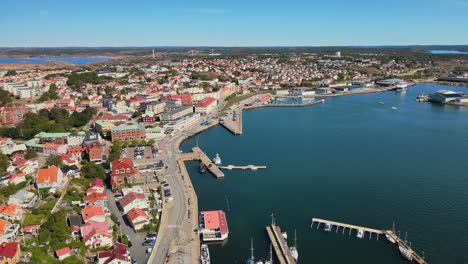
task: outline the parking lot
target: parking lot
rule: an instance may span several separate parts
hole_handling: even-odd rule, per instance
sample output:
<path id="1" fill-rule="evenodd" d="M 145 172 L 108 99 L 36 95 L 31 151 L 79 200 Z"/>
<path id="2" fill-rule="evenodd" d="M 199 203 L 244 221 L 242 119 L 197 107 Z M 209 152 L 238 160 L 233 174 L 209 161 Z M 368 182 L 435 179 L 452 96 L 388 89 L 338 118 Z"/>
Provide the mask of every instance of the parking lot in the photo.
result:
<path id="1" fill-rule="evenodd" d="M 158 154 L 157 148 L 153 146 L 136 146 L 134 147 L 128 147 L 124 148 L 122 152 L 123 156 L 129 158 L 134 161 L 143 161 L 155 159 L 157 158 Z"/>

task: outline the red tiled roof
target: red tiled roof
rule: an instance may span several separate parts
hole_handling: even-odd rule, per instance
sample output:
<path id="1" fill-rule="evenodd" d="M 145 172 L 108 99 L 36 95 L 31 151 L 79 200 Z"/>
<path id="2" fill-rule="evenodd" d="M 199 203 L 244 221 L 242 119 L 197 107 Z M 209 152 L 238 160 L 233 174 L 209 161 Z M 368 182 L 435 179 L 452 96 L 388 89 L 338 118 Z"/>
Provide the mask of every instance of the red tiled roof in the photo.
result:
<path id="1" fill-rule="evenodd" d="M 206 107 L 216 101 L 216 99 L 212 97 L 209 97 L 205 98 L 196 104 L 196 107 Z"/>
<path id="2" fill-rule="evenodd" d="M 137 199 L 146 199 L 145 195 L 141 193 L 133 192 L 131 192 L 121 198 L 119 201 L 120 205 L 123 207 L 127 206 L 129 204 L 133 201 Z"/>
<path id="3" fill-rule="evenodd" d="M 91 194 L 84 197 L 83 200 L 84 202 L 89 203 L 94 203 L 98 201 L 103 201 L 107 200 L 107 197 L 105 193 L 99 193 L 95 192 Z"/>
<path id="4" fill-rule="evenodd" d="M 5 257 L 3 258 L 11 259 L 15 257 L 19 249 L 19 243 L 17 242 L 8 242 L 10 243 L 3 242 L 0 247 L 0 257 Z"/>
<path id="5" fill-rule="evenodd" d="M 66 248 L 59 249 L 55 251 L 56 256 L 58 257 L 62 256 L 66 254 L 69 254 L 71 252 L 69 247 L 64 247 Z"/>
<path id="6" fill-rule="evenodd" d="M 221 233 L 224 234 L 228 232 L 228 228 L 225 214 L 222 210 L 218 210 L 216 211 L 205 211 L 200 213 L 203 215 L 204 220 L 204 224 L 205 228 L 210 229 L 220 229 Z"/>
<path id="7" fill-rule="evenodd" d="M 37 181 L 38 184 L 41 184 L 45 182 L 53 183 L 57 182 L 57 177 L 59 169 L 54 165 L 53 165 L 48 168 L 43 168 L 38 170 Z"/>
<path id="8" fill-rule="evenodd" d="M 139 217 L 143 217 L 147 218 L 149 216 L 140 208 L 134 208 L 127 212 L 127 216 L 132 222 Z"/>
<path id="9" fill-rule="evenodd" d="M 106 216 L 102 207 L 98 206 L 89 205 L 81 211 L 82 216 L 84 221 L 87 222 L 87 220 L 88 220 L 96 216 Z"/>

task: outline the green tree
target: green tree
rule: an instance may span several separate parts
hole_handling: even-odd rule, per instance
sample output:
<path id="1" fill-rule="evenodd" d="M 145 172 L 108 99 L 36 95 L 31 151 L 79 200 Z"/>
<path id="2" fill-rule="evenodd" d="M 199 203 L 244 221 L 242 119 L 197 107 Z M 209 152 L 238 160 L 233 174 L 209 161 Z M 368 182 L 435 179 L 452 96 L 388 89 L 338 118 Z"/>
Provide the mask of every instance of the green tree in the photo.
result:
<path id="1" fill-rule="evenodd" d="M 118 141 L 116 141 L 112 144 L 114 145 L 111 147 L 109 158 L 108 160 L 111 161 L 115 160 L 120 158 L 122 154 L 122 142 Z"/>
<path id="2" fill-rule="evenodd" d="M 11 103 L 12 101 L 12 97 L 10 93 L 4 90 L 0 90 L 0 106 L 5 106 Z"/>
<path id="3" fill-rule="evenodd" d="M 46 160 L 46 165 L 49 166 L 50 166 L 54 165 L 60 168 L 64 166 L 63 162 L 60 156 L 52 155 L 54 156 L 49 156 Z"/>
<path id="4" fill-rule="evenodd" d="M 25 158 L 28 159 L 34 158 L 38 156 L 37 152 L 33 149 L 28 149 L 25 155 Z"/>
<path id="5" fill-rule="evenodd" d="M 82 167 L 80 172 L 83 177 L 90 179 L 100 178 L 101 179 L 105 179 L 106 176 L 105 171 L 103 167 L 93 162 L 84 161 L 84 163 Z"/>
<path id="6" fill-rule="evenodd" d="M 10 70 L 4 75 L 7 76 L 13 76 L 17 75 L 17 72 L 14 70 Z"/>
<path id="7" fill-rule="evenodd" d="M 0 154 L 0 173 L 5 172 L 8 165 L 9 164 L 9 160 L 7 156 L 1 153 Z"/>
<path id="8" fill-rule="evenodd" d="M 59 97 L 57 93 L 58 86 L 57 88 L 56 84 L 52 83 L 49 87 L 49 89 L 46 93 L 45 91 L 38 100 L 40 102 L 42 102 L 51 99 L 49 100 L 54 100 L 59 98 Z"/>

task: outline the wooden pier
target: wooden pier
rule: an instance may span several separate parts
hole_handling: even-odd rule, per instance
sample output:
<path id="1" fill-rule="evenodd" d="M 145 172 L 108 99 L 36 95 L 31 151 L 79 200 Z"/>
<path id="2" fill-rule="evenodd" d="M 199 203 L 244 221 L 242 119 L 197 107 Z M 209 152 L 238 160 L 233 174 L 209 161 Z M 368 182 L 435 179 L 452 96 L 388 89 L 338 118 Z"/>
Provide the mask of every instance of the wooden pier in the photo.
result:
<path id="1" fill-rule="evenodd" d="M 243 166 L 230 165 L 226 166 L 219 166 L 220 169 L 225 170 L 231 170 L 235 169 L 246 170 L 251 170 L 266 169 L 267 167 L 268 166 L 263 166 L 249 165 Z"/>
<path id="2" fill-rule="evenodd" d="M 225 175 L 199 147 L 195 147 L 193 148 L 192 149 L 192 153 L 187 153 L 181 154 L 181 159 L 185 161 L 194 160 L 199 160 L 204 164 L 205 164 L 207 168 L 215 177 L 219 178 L 223 178 Z"/>
<path id="3" fill-rule="evenodd" d="M 342 229 L 342 234 L 345 234 L 346 229 L 350 229 L 348 233 L 350 236 L 352 230 L 363 230 L 365 234 L 366 232 L 369 233 L 369 237 L 372 238 L 372 234 L 376 234 L 377 240 L 378 240 L 380 235 L 387 235 L 394 239 L 397 246 L 401 246 L 410 251 L 413 261 L 419 264 L 427 264 L 427 262 L 413 250 L 398 236 L 394 232 L 390 230 L 379 230 L 371 228 L 359 226 L 343 223 L 322 219 L 318 218 L 312 218 L 311 228 L 313 228 L 314 224 L 317 223 L 316 227 L 318 230 L 321 224 L 330 224 L 331 228 L 330 232 L 333 232 L 333 227 L 337 227 L 336 228 L 335 232 L 338 233 L 340 226 Z"/>
<path id="4" fill-rule="evenodd" d="M 290 253 L 288 245 L 281 232 L 281 229 L 276 225 L 271 225 L 266 227 L 267 232 L 278 260 L 280 264 L 296 264 L 296 260 L 294 259 Z"/>

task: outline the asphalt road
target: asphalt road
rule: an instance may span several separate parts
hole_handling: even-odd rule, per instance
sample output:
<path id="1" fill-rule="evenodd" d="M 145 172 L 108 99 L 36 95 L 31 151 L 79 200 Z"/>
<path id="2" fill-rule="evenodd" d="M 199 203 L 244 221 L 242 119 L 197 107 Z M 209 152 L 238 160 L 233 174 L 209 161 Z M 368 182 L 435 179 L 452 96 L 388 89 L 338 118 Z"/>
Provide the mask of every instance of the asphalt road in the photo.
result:
<path id="1" fill-rule="evenodd" d="M 108 207 L 111 213 L 117 217 L 120 222 L 120 230 L 123 235 L 127 235 L 132 243 L 132 247 L 128 248 L 132 256 L 137 258 L 138 263 L 146 263 L 150 255 L 145 252 L 148 247 L 142 246 L 146 233 L 142 232 L 137 233 L 133 230 L 131 226 L 127 225 L 123 218 L 123 214 L 118 208 L 115 201 L 114 194 L 110 190 L 106 190 L 106 193 L 108 201 Z"/>

